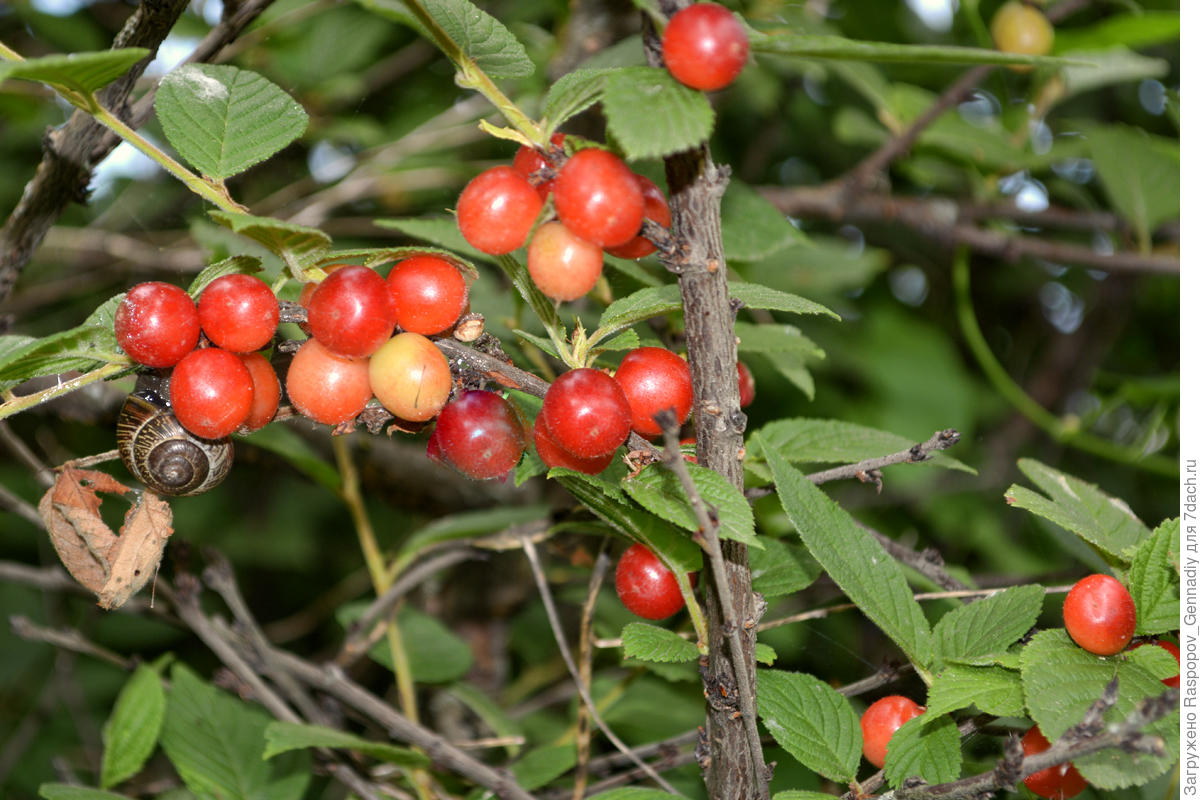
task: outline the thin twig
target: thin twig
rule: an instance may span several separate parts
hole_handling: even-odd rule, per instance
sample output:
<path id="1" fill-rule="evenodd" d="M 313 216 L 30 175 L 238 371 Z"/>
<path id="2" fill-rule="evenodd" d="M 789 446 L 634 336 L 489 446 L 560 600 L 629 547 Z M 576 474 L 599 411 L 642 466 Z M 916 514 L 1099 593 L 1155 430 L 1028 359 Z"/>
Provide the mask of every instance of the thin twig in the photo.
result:
<path id="1" fill-rule="evenodd" d="M 6 487 L 0 484 L 0 508 L 6 509 L 17 515 L 22 517 L 37 527 L 42 528 L 44 524 L 35 506 L 29 503 Z"/>
<path id="2" fill-rule="evenodd" d="M 580 642 L 579 659 L 581 684 L 591 689 L 593 669 L 593 623 L 596 604 L 605 579 L 610 561 L 608 550 L 609 539 L 605 537 L 600 545 L 589 581 L 586 597 L 581 611 L 579 638 Z M 581 800 L 586 792 L 590 749 L 590 716 L 582 705 L 577 708 L 576 733 L 576 764 L 572 794 L 572 800 Z"/>
<path id="3" fill-rule="evenodd" d="M 969 591 L 970 587 L 946 572 L 944 560 L 940 552 L 933 548 L 917 551 L 865 525 L 856 521 L 859 527 L 869 532 L 894 559 L 918 572 L 935 584 L 949 591 Z"/>
<path id="4" fill-rule="evenodd" d="M 53 629 L 38 625 L 24 615 L 11 615 L 9 620 L 13 633 L 25 640 L 48 643 L 58 648 L 90 656 L 112 664 L 126 671 L 133 670 L 137 662 L 88 640 L 80 631 L 70 628 Z"/>

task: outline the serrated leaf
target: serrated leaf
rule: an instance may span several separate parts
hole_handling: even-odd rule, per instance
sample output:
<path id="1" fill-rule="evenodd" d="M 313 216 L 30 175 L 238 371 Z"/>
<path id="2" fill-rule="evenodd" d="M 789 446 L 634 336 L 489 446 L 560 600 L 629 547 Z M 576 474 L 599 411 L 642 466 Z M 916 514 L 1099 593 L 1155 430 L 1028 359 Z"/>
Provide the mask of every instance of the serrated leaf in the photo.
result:
<path id="1" fill-rule="evenodd" d="M 113 327 L 116 309 L 125 295 L 121 294 L 104 301 L 80 326 L 41 338 L 21 337 L 0 337 L 0 342 L 8 342 L 7 346 L 0 346 L 0 389 L 6 389 L 31 378 L 46 375 L 53 375 L 72 370 L 88 371 L 102 363 L 132 365 L 131 361 L 118 347 Z"/>
<path id="2" fill-rule="evenodd" d="M 287 253 L 302 267 L 308 267 L 332 247 L 332 239 L 319 229 L 296 225 L 271 218 L 219 211 L 209 211 L 210 216 L 222 225 L 262 245 L 272 252 L 282 257 Z"/>
<path id="3" fill-rule="evenodd" d="M 750 186 L 738 180 L 731 180 L 721 200 L 721 216 L 722 238 L 726 259 L 736 261 L 758 261 L 787 247 L 805 243 L 805 238 L 779 209 Z"/>
<path id="4" fill-rule="evenodd" d="M 18 61 L 0 62 L 0 81 L 12 78 L 42 82 L 61 90 L 85 95 L 103 87 L 125 74 L 134 64 L 150 55 L 150 50 L 143 48 L 124 48 L 112 50 L 46 56 Z"/>
<path id="5" fill-rule="evenodd" d="M 1148 248 L 1153 230 L 1161 223 L 1177 219 L 1180 213 L 1180 161 L 1178 141 L 1152 136 L 1142 129 L 1125 126 L 1110 125 L 1106 126 L 1088 126 L 1085 131 L 1097 173 L 1106 192 L 1115 207 L 1132 225 L 1140 243 Z"/>
<path id="6" fill-rule="evenodd" d="M 1137 634 L 1154 634 L 1167 632 L 1179 628 L 1180 612 L 1179 540 L 1180 532 L 1180 519 L 1174 518 L 1163 522 L 1138 548 L 1134 554 L 1129 574 L 1129 588 L 1137 610 Z"/>
<path id="7" fill-rule="evenodd" d="M 422 4 L 436 23 L 471 60 L 493 79 L 526 77 L 533 74 L 534 66 L 520 42 L 502 23 L 466 0 L 427 0 Z M 449 55 L 438 39 L 398 0 L 356 0 L 360 6 L 393 20 L 408 25 Z"/>
<path id="8" fill-rule="evenodd" d="M 159 674 L 147 665 L 140 664 L 121 690 L 103 730 L 104 751 L 101 764 L 100 785 L 106 789 L 118 784 L 139 772 L 156 746 L 166 710 L 166 697 Z"/>
<path id="9" fill-rule="evenodd" d="M 1043 496 L 1014 483 L 1005 494 L 1009 504 L 1041 516 L 1076 534 L 1118 562 L 1125 563 L 1128 557 L 1125 551 L 1140 544 L 1151 533 L 1123 501 L 1106 494 L 1094 485 L 1051 468 L 1033 459 L 1019 459 L 1018 466 L 1047 496 Z"/>
<path id="10" fill-rule="evenodd" d="M 1119 680 L 1119 693 L 1116 705 L 1105 714 L 1105 721 L 1114 722 L 1125 719 L 1139 700 L 1161 694 L 1166 688 L 1159 680 L 1128 658 L 1096 656 L 1077 647 L 1062 628 L 1039 632 L 1023 650 L 1022 677 L 1027 707 L 1031 716 L 1051 742 L 1056 741 L 1066 729 L 1078 723 L 1115 674 Z M 1113 789 L 1142 784 L 1162 774 L 1174 764 L 1179 747 L 1179 714 L 1177 710 L 1146 728 L 1144 732 L 1163 737 L 1168 755 L 1162 758 L 1110 750 L 1074 761 L 1089 783 L 1100 789 Z"/>
<path id="11" fill-rule="evenodd" d="M 821 573 L 821 567 L 803 546 L 761 535 L 758 540 L 762 547 L 748 551 L 753 589 L 767 598 L 790 595 L 811 585 Z"/>
<path id="12" fill-rule="evenodd" d="M 1025 706 L 1020 671 L 997 666 L 974 666 L 952 665 L 937 675 L 929 691 L 927 713 L 920 718 L 927 723 L 952 711 L 975 705 L 982 712 L 1002 716 L 1020 716 Z"/>
<path id="13" fill-rule="evenodd" d="M 622 489 L 643 507 L 660 517 L 687 530 L 699 530 L 699 523 L 677 476 L 661 463 L 655 463 L 621 481 Z M 701 497 L 716 514 L 718 522 L 717 533 L 719 537 L 735 540 L 754 547 L 760 547 L 755 535 L 753 514 L 746 498 L 721 475 L 712 470 L 685 462 L 686 467 Z"/>
<path id="14" fill-rule="evenodd" d="M 837 314 L 824 306 L 795 294 L 778 290 L 758 284 L 731 281 L 728 285 L 731 300 L 739 300 L 746 308 L 777 311 L 801 315 L 816 314 L 825 315 L 837 320 L 842 319 Z"/>
<path id="15" fill-rule="evenodd" d="M 267 763 L 261 757 L 265 730 L 272 720 L 257 707 L 242 702 L 202 681 L 187 666 L 177 663 L 172 668 L 172 677 L 161 741 L 164 750 L 189 790 L 199 798 L 263 796 L 278 800 L 298 800 L 303 796 L 309 780 L 308 758 L 305 752 Z"/>
<path id="16" fill-rule="evenodd" d="M 862 747 L 862 735 L 858 719 L 846 698 L 825 683 L 810 675 L 772 670 L 758 670 L 758 711 L 764 725 L 782 747 L 805 766 L 829 779 L 844 782 L 851 780 L 856 774 Z"/>
<path id="17" fill-rule="evenodd" d="M 766 33 L 751 33 L 750 42 L 754 53 L 813 59 L 853 60 L 883 63 L 908 63 L 958 65 L 1035 65 L 1057 66 L 1080 62 L 1076 60 L 1044 56 L 1033 56 L 1005 53 L 986 49 L 944 45 L 912 45 L 858 40 L 826 35 L 817 35 L 781 31 Z"/>
<path id="18" fill-rule="evenodd" d="M 935 655 L 944 659 L 965 659 L 1001 653 L 1027 633 L 1035 623 L 1041 611 L 1044 594 L 1043 586 L 1033 585 L 1013 587 L 965 606 L 954 609 L 943 616 L 933 630 Z"/>
<path id="19" fill-rule="evenodd" d="M 755 643 L 755 658 L 757 662 L 770 666 L 777 660 L 778 655 L 774 648 L 760 641 Z"/>
<path id="20" fill-rule="evenodd" d="M 282 89 L 259 74 L 229 65 L 186 64 L 169 73 L 161 79 L 154 101 L 156 113 L 169 142 L 182 157 L 205 176 L 221 180 L 240 173 L 275 154 L 303 134 L 308 124 L 308 116 L 302 107 Z"/>
<path id="21" fill-rule="evenodd" d="M 532 749 L 520 757 L 510 768 L 518 784 L 523 788 L 531 791 L 540 788 L 573 767 L 576 761 L 576 748 L 574 744 L 550 744 Z"/>
<path id="22" fill-rule="evenodd" d="M 703 93 L 680 84 L 664 68 L 628 67 L 611 71 L 605 79 L 602 100 L 609 131 L 630 160 L 667 156 L 695 147 L 707 140 L 712 133 L 715 117 L 711 104 Z M 647 109 L 653 109 L 654 123 L 647 124 Z"/>
<path id="23" fill-rule="evenodd" d="M 559 78 L 548 90 L 541 110 L 548 130 L 555 131 L 567 120 L 599 101 L 603 93 L 607 77 L 614 70 L 610 69 L 577 69 Z"/>
<path id="24" fill-rule="evenodd" d="M 236 255 L 205 267 L 196 277 L 188 287 L 188 294 L 194 299 L 198 299 L 199 295 L 208 284 L 220 277 L 232 274 L 254 274 L 261 271 L 262 267 L 261 259 L 247 255 Z"/>
<path id="25" fill-rule="evenodd" d="M 598 343 L 592 350 L 592 353 L 608 351 L 625 351 L 635 349 L 641 346 L 641 341 L 636 332 L 631 329 L 625 329 L 616 335 L 608 338 Z"/>
<path id="26" fill-rule="evenodd" d="M 72 784 L 54 783 L 43 783 L 38 788 L 38 795 L 45 800 L 129 800 L 128 796 L 111 792 Z"/>
<path id="27" fill-rule="evenodd" d="M 738 339 L 738 349 L 740 353 L 759 353 L 763 354 L 782 353 L 794 353 L 813 358 L 824 358 L 825 353 L 819 346 L 794 326 L 783 324 L 759 324 L 739 321 L 734 324 L 735 334 Z"/>
<path id="28" fill-rule="evenodd" d="M 759 442 L 775 480 L 777 492 L 785 512 L 811 553 L 845 594 L 892 640 L 919 669 L 928 666 L 931 654 L 931 633 L 928 621 L 918 605 L 899 565 L 870 534 L 857 525 L 851 517 L 792 466 L 769 444 Z"/>
<path id="29" fill-rule="evenodd" d="M 681 663 L 694 661 L 700 656 L 696 643 L 684 639 L 675 633 L 660 627 L 638 622 L 633 622 L 626 625 L 622 630 L 621 638 L 624 658 L 644 661 L 668 663 L 675 662 Z"/>
<path id="30" fill-rule="evenodd" d="M 1133 647 L 1125 653 L 1127 659 L 1147 672 L 1151 676 L 1160 680 L 1179 676 L 1181 664 L 1171 652 L 1150 642 L 1144 642 Z"/>
<path id="31" fill-rule="evenodd" d="M 371 741 L 339 730 L 319 725 L 274 721 L 265 728 L 265 748 L 262 754 L 264 760 L 270 759 L 282 753 L 299 749 L 318 748 L 343 749 L 365 754 L 382 761 L 405 767 L 424 767 L 430 764 L 429 757 L 414 750 L 382 742 Z"/>
<path id="32" fill-rule="evenodd" d="M 920 716 L 906 721 L 893 735 L 888 744 L 885 763 L 885 774 L 891 786 L 898 787 L 909 777 L 918 776 L 929 784 L 945 783 L 958 779 L 962 768 L 962 755 L 958 731 L 954 720 L 947 716 L 925 723 Z"/>

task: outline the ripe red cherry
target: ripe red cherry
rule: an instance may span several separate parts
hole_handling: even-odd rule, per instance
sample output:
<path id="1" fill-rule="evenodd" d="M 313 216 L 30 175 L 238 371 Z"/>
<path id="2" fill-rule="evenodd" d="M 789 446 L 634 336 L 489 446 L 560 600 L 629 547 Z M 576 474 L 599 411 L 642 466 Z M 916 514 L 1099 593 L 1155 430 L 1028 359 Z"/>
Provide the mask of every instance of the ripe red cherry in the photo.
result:
<path id="1" fill-rule="evenodd" d="M 656 413 L 669 408 L 674 410 L 677 422 L 682 425 L 692 409 L 693 393 L 690 372 L 686 361 L 671 351 L 658 347 L 641 347 L 630 351 L 623 359 L 614 376 L 628 400 L 632 415 L 632 430 L 647 438 L 661 435 L 662 429 L 654 419 Z"/>
<path id="2" fill-rule="evenodd" d="M 608 151 L 592 148 L 577 152 L 564 164 L 555 181 L 554 202 L 558 217 L 574 234 L 603 248 L 626 244 L 638 233 L 645 211 L 641 188 L 633 173 L 620 158 Z"/>
<path id="3" fill-rule="evenodd" d="M 372 391 L 386 409 L 401 419 L 414 422 L 423 422 L 436 416 L 446 403 L 452 386 L 452 378 L 447 360 L 435 344 L 421 334 L 403 333 L 393 337 L 369 358 L 369 378 Z"/>
<path id="4" fill-rule="evenodd" d="M 548 432 L 544 415 L 539 414 L 536 419 L 533 430 L 534 445 L 540 459 L 550 468 L 560 467 L 594 475 L 604 471 L 612 461 L 615 452 L 595 458 L 589 459 L 580 458 L 568 452 L 555 442 Z"/>
<path id="5" fill-rule="evenodd" d="M 907 721 L 924 713 L 926 709 L 910 699 L 899 695 L 892 695 L 881 698 L 870 705 L 863 714 L 860 721 L 863 738 L 863 753 L 869 763 L 879 768 L 883 768 L 889 743 L 895 732 Z"/>
<path id="6" fill-rule="evenodd" d="M 210 439 L 218 439 L 229 435 L 248 418 L 254 399 L 254 387 L 252 377 L 238 355 L 218 348 L 207 348 L 191 352 L 176 365 L 171 376 L 170 395 L 173 412 L 183 427 L 197 436 Z"/>
<path id="7" fill-rule="evenodd" d="M 419 255 L 398 262 L 388 274 L 387 281 L 394 318 L 405 331 L 427 335 L 438 333 L 447 329 L 457 321 L 467 304 L 467 288 L 461 271 L 444 258 L 431 255 Z"/>
<path id="8" fill-rule="evenodd" d="M 513 159 L 513 168 L 524 176 L 534 187 L 543 201 L 553 189 L 554 181 L 546 176 L 552 168 L 551 163 L 544 152 L 522 145 L 518 150 Z M 552 145 L 561 149 L 565 140 L 564 133 L 554 133 L 551 138 Z"/>
<path id="9" fill-rule="evenodd" d="M 503 478 L 518 463 L 526 445 L 525 426 L 517 413 L 505 399 L 490 391 L 474 390 L 463 393 L 444 406 L 438 415 L 434 436 L 438 453 L 443 461 L 468 478 L 482 480 Z"/>
<path id="10" fill-rule="evenodd" d="M 1051 800 L 1066 800 L 1080 794 L 1087 786 L 1086 781 L 1072 763 L 1067 762 L 1034 773 L 1026 777 L 1023 782 L 1030 791 L 1039 796 Z M 1021 742 L 1024 755 L 1028 756 L 1049 750 L 1051 744 L 1042 733 L 1036 724 L 1022 738 Z"/>
<path id="11" fill-rule="evenodd" d="M 286 381 L 287 394 L 293 407 L 305 416 L 320 423 L 336 425 L 354 418 L 364 409 L 372 394 L 368 376 L 368 363 L 366 358 L 349 359 L 331 353 L 315 339 L 310 339 L 303 344 L 295 354 L 288 370 Z"/>
<path id="12" fill-rule="evenodd" d="M 739 395 L 739 403 L 740 407 L 745 407 L 753 402 L 756 392 L 756 384 L 753 376 L 748 367 L 740 360 L 737 364 L 737 368 Z"/>
<path id="13" fill-rule="evenodd" d="M 311 296 L 308 306 L 308 323 L 314 338 L 334 354 L 349 358 L 367 357 L 389 339 L 395 327 L 391 298 L 386 281 L 374 271 L 362 266 L 350 265 L 333 272 L 320 283 Z"/>
<path id="14" fill-rule="evenodd" d="M 278 408 L 281 395 L 281 389 L 278 377 L 270 362 L 260 353 L 247 353 L 238 355 L 251 375 L 253 386 L 253 400 L 250 412 L 243 423 L 243 428 L 247 431 L 258 430 L 273 420 Z"/>
<path id="15" fill-rule="evenodd" d="M 612 454 L 628 437 L 632 422 L 629 404 L 619 384 L 611 377 L 602 371 L 590 368 L 579 368 L 568 371 L 554 381 L 547 392 L 540 415 L 545 416 L 547 431 L 557 444 L 578 458 L 593 459 Z"/>
<path id="16" fill-rule="evenodd" d="M 190 296 L 181 288 L 162 282 L 145 282 L 132 287 L 119 304 L 114 319 L 114 331 L 118 344 L 135 362 L 152 367 L 168 367 L 176 364 L 197 346 L 200 332 L 199 314 Z"/>
<path id="17" fill-rule="evenodd" d="M 743 68 L 749 53 L 749 44 L 746 32 L 732 12 L 721 6 L 710 3 L 697 3 L 680 10 L 670 18 L 662 34 L 662 52 L 665 65 L 675 79 L 687 86 L 704 91 L 718 90 L 732 83 Z"/>
<path id="18" fill-rule="evenodd" d="M 495 255 L 508 253 L 522 246 L 542 208 L 543 200 L 522 174 L 508 166 L 497 166 L 480 173 L 467 184 L 457 202 L 456 213 L 459 230 L 468 243 L 480 251 Z"/>
<path id="19" fill-rule="evenodd" d="M 685 601 L 675 576 L 650 549 L 639 543 L 628 548 L 618 561 L 615 576 L 615 584 L 618 597 L 628 610 L 640 617 L 652 620 L 660 620 L 672 616 L 684 607 Z"/>
<path id="20" fill-rule="evenodd" d="M 537 288 L 553 300 L 570 301 L 586 295 L 595 285 L 603 269 L 603 251 L 594 244 L 576 235 L 560 222 L 551 221 L 541 225 L 530 240 L 527 263 L 531 279 Z"/>
<path id="21" fill-rule="evenodd" d="M 1160 639 L 1152 642 L 1141 642 L 1135 645 L 1130 649 L 1136 649 L 1148 644 L 1154 644 L 1172 654 L 1178 664 L 1180 660 L 1180 648 L 1170 641 Z M 1175 676 L 1162 679 L 1162 683 L 1169 687 L 1176 688 L 1180 688 L 1180 677 L 1178 673 Z"/>
<path id="22" fill-rule="evenodd" d="M 197 303 L 201 326 L 209 340 L 218 347 L 238 353 L 247 353 L 261 349 L 269 343 L 275 332 L 279 319 L 278 301 L 268 285 L 258 279 L 246 274 L 223 275 L 211 282 L 202 292 Z"/>
<path id="23" fill-rule="evenodd" d="M 1118 653 L 1129 643 L 1136 629 L 1136 608 L 1131 595 L 1121 583 L 1111 576 L 1094 574 L 1082 579 L 1073 586 L 1063 603 L 1063 616 L 1067 632 L 1080 647 L 1096 655 L 1106 656 Z"/>
<path id="24" fill-rule="evenodd" d="M 664 195 L 657 185 L 644 176 L 635 173 L 634 177 L 640 186 L 645 207 L 644 216 L 669 229 L 671 223 L 669 206 Z M 607 248 L 606 252 L 614 256 L 627 259 L 637 259 L 653 253 L 656 248 L 649 240 L 641 236 L 635 236 L 632 240 L 622 245 Z"/>

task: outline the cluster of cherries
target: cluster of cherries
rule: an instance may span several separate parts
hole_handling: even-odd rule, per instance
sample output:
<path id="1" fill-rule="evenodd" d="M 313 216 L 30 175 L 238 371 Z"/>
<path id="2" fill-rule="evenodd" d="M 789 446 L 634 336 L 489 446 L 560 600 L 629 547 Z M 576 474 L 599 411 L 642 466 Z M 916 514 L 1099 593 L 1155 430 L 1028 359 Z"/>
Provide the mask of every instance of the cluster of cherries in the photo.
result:
<path id="1" fill-rule="evenodd" d="M 1064 627 L 1078 646 L 1094 655 L 1109 656 L 1122 652 L 1131 641 L 1136 628 L 1136 608 L 1130 593 L 1119 581 L 1109 575 L 1093 574 L 1078 581 L 1068 593 L 1063 606 Z M 861 718 L 864 757 L 876 767 L 883 768 L 889 742 L 896 731 L 909 720 L 924 713 L 926 709 L 905 696 L 891 695 L 872 702 Z M 1081 793 L 1088 784 L 1073 763 L 1068 762 L 1032 773 L 1023 782 L 1035 795 L 1051 800 L 1066 800 Z M 1021 742 L 1024 755 L 1029 756 L 1048 750 L 1052 745 L 1036 725 L 1023 735 Z M 1146 644 L 1155 644 L 1173 655 L 1179 662 L 1180 650 L 1174 643 L 1165 640 L 1134 644 L 1135 649 Z M 1167 686 L 1177 688 L 1181 685 L 1177 674 L 1162 681 Z"/>

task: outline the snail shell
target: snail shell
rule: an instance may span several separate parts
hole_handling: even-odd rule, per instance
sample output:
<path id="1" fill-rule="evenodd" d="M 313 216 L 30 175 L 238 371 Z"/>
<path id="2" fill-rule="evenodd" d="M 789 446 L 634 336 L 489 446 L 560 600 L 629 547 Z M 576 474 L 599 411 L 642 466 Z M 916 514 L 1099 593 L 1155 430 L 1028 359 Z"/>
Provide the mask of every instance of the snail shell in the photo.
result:
<path id="1" fill-rule="evenodd" d="M 137 391 L 128 397 L 119 414 L 117 425 L 118 449 L 123 462 L 132 475 L 158 494 L 176 496 L 195 495 L 212 489 L 227 476 L 233 461 L 233 445 L 229 439 L 211 440 L 197 437 L 182 427 L 166 403 L 154 391 Z"/>

